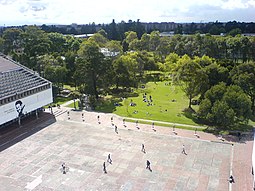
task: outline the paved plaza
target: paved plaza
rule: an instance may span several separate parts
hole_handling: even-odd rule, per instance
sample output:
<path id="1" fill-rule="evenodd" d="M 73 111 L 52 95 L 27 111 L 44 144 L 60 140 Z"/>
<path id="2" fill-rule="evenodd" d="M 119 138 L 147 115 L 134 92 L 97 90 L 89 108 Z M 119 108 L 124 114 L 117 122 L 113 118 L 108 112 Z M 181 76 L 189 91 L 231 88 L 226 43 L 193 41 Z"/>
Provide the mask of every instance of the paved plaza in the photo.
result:
<path id="1" fill-rule="evenodd" d="M 162 190 L 169 191 L 218 191 L 239 190 L 238 181 L 233 186 L 229 184 L 228 179 L 230 172 L 235 173 L 234 169 L 235 165 L 239 165 L 239 160 L 234 158 L 234 153 L 236 146 L 229 143 L 217 141 L 217 136 L 214 141 L 200 138 L 186 136 L 184 137 L 170 133 L 165 131 L 170 128 L 156 127 L 153 132 L 150 125 L 139 125 L 139 129 L 136 128 L 136 124 L 126 123 L 127 127 L 123 126 L 122 119 L 114 116 L 113 121 L 114 127 L 111 123 L 111 114 L 100 114 L 85 112 L 82 119 L 82 112 L 76 112 L 70 111 L 69 116 L 65 113 L 59 115 L 54 123 L 50 124 L 36 132 L 1 151 L 0 156 L 0 191 L 41 190 L 45 191 L 52 190 L 66 191 L 79 190 L 104 191 L 108 190 L 135 191 L 158 191 Z M 67 174 L 63 174 L 61 166 L 65 162 Z M 248 187 L 242 187 L 244 191 L 250 186 L 252 178 L 246 180 Z M 150 160 L 151 170 L 146 169 L 146 161 Z M 107 157 L 109 153 L 111 155 L 112 163 L 107 163 Z M 103 163 L 106 162 L 106 169 L 107 173 L 103 173 Z M 185 145 L 186 155 L 182 153 L 182 145 Z M 251 168 L 244 165 L 237 168 L 249 169 Z M 141 152 L 142 144 L 144 144 L 145 152 Z M 99 124 L 96 116 L 100 115 Z M 236 171 L 236 177 L 240 176 Z M 117 125 L 117 134 L 115 131 Z"/>

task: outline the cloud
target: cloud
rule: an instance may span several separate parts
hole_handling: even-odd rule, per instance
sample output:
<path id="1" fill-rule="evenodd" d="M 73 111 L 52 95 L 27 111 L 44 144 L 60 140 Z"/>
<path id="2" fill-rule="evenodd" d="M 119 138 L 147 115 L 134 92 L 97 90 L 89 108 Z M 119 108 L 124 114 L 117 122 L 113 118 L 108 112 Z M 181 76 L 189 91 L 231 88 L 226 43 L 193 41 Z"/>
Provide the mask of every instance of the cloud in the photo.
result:
<path id="1" fill-rule="evenodd" d="M 27 24 L 46 24 L 50 23 L 69 24 L 74 23 L 83 24 L 95 22 L 98 23 L 110 23 L 113 18 L 117 22 L 140 19 L 141 22 L 198 22 L 202 20 L 207 21 L 221 20 L 226 21 L 233 19 L 243 21 L 249 21 L 255 17 L 251 15 L 251 9 L 254 10 L 255 4 L 255 0 L 191 0 L 177 0 L 131 0 L 127 1 L 115 0 L 99 0 L 95 1 L 75 0 L 0 0 L 0 25 Z"/>

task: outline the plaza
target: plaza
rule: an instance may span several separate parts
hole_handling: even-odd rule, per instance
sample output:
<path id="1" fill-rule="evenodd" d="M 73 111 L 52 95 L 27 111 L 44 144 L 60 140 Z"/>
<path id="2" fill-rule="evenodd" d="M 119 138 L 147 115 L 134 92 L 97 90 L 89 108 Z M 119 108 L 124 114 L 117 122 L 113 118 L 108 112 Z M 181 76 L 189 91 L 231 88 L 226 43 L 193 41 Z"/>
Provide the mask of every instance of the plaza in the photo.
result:
<path id="1" fill-rule="evenodd" d="M 6 143 L 1 142 L 0 147 L 5 147 L 0 154 L 0 187 L 0 191 L 37 190 L 100 190 L 120 190 L 127 191 L 132 190 L 137 191 L 142 190 L 205 191 L 248 190 L 252 189 L 251 160 L 251 155 L 253 139 L 239 144 L 235 139 L 223 142 L 213 135 L 199 132 L 200 138 L 194 137 L 193 132 L 184 130 L 176 130 L 178 135 L 172 134 L 170 128 L 156 126 L 153 132 L 151 125 L 139 124 L 138 130 L 135 123 L 126 122 L 126 127 L 123 126 L 122 118 L 111 114 L 95 113 L 91 112 L 71 111 L 68 115 L 63 107 L 56 118 L 39 117 L 42 121 L 32 125 L 31 129 L 25 131 L 19 135 L 20 139 L 12 138 Z M 233 173 L 236 183 L 230 184 L 228 180 L 230 173 Z M 67 172 L 63 174 L 61 166 L 62 162 L 66 164 Z M 111 117 L 113 117 L 113 122 L 118 128 L 118 135 L 111 123 Z M 151 171 L 145 168 L 147 159 L 151 164 Z M 111 153 L 112 164 L 107 162 L 107 155 Z M 103 173 L 103 162 L 106 162 L 106 169 L 107 173 Z M 182 153 L 182 145 L 185 145 L 186 155 Z M 143 143 L 147 152 L 141 152 Z M 96 118 L 100 114 L 100 125 Z M 34 132 L 26 136 L 30 131 Z"/>

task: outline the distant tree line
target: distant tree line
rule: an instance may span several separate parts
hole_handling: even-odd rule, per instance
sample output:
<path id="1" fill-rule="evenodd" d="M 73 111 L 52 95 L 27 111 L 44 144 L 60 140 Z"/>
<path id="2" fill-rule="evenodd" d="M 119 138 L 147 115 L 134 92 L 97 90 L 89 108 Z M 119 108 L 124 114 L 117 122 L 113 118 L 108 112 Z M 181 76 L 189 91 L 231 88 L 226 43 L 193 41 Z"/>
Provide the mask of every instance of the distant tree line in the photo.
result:
<path id="1" fill-rule="evenodd" d="M 250 33 L 255 33 L 255 22 L 240 22 L 232 21 L 224 23 L 216 21 L 217 22 L 203 23 L 169 23 L 165 22 L 161 23 L 143 23 L 138 20 L 136 21 L 129 20 L 128 22 L 122 21 L 116 24 L 114 19 L 110 24 L 95 24 L 94 22 L 90 24 L 79 25 L 75 24 L 69 25 L 47 25 L 43 24 L 40 28 L 44 31 L 48 33 L 53 32 L 64 34 L 72 34 L 76 35 L 81 34 L 93 34 L 97 32 L 102 28 L 107 34 L 107 38 L 111 40 L 123 40 L 125 37 L 125 32 L 130 31 L 136 32 L 139 39 L 141 38 L 142 34 L 146 33 L 150 33 L 153 31 L 165 32 L 169 32 L 173 30 L 175 34 L 194 34 L 198 33 L 203 34 L 219 35 L 223 33 L 224 34 L 229 34 L 233 36 L 237 34 Z M 12 27 L 6 27 L 0 29 L 0 35 L 5 30 Z M 23 30 L 27 26 L 19 26 L 15 28 L 19 28 Z"/>
<path id="2" fill-rule="evenodd" d="M 149 34 L 145 33 L 140 36 L 134 31 L 126 31 L 122 40 L 113 40 L 107 36 L 115 34 L 108 34 L 105 30 L 101 29 L 88 39 L 78 39 L 71 35 L 65 35 L 54 32 L 47 32 L 35 26 L 27 26 L 23 28 L 7 28 L 0 37 L 0 50 L 22 64 L 36 71 L 42 76 L 51 81 L 57 91 L 62 88 L 65 83 L 76 87 L 77 91 L 72 94 L 73 99 L 83 94 L 88 94 L 94 107 L 101 95 L 114 92 L 128 91 L 132 88 L 137 88 L 140 83 L 144 83 L 149 80 L 155 81 L 166 80 L 178 85 L 182 88 L 189 100 L 188 107 L 201 122 L 218 126 L 232 126 L 236 124 L 246 123 L 255 113 L 255 37 L 237 36 L 213 36 L 209 34 L 203 35 L 198 33 L 193 35 L 175 35 L 171 37 L 160 37 L 159 31 L 153 31 Z M 195 98 L 200 104 L 197 113 L 192 108 L 192 102 Z M 111 54 L 104 56 L 101 48 L 108 50 Z M 148 75 L 147 71 L 152 71 L 153 75 Z M 114 24 L 108 27 L 115 27 Z"/>

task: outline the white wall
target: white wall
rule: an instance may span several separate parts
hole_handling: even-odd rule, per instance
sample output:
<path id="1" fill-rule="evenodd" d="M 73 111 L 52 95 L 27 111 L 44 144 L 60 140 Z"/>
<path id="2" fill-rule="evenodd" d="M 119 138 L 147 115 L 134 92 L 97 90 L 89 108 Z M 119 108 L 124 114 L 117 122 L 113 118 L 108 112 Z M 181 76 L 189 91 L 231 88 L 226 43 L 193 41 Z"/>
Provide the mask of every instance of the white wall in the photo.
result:
<path id="1" fill-rule="evenodd" d="M 21 103 L 22 101 L 22 106 L 26 105 L 25 106 L 23 110 L 23 114 L 24 114 L 28 113 L 53 102 L 52 91 L 52 89 L 50 88 L 32 95 L 20 99 Z M 0 107 L 0 125 L 7 122 L 12 120 L 18 117 L 18 113 L 15 106 L 17 100 L 1 106 Z"/>

